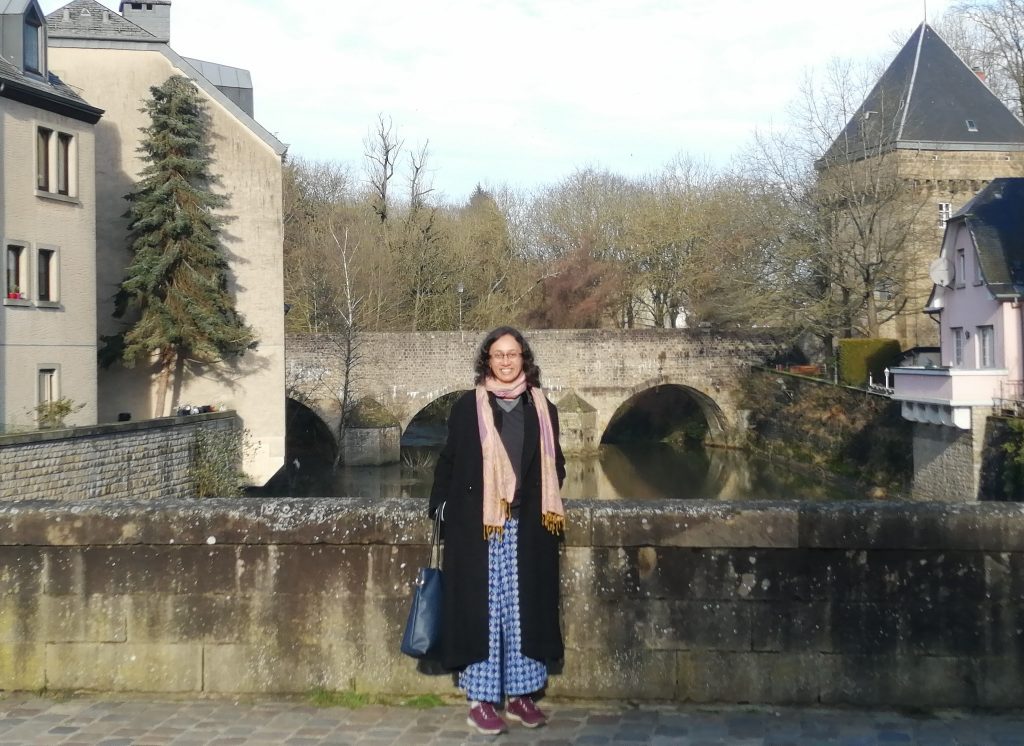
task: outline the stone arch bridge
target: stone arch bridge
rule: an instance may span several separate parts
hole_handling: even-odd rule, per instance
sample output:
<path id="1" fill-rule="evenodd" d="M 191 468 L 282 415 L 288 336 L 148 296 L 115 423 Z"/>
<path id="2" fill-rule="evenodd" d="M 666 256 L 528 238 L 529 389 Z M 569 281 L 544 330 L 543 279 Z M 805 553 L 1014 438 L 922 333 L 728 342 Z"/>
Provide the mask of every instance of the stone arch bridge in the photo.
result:
<path id="1" fill-rule="evenodd" d="M 687 330 L 652 329 L 648 330 L 548 330 L 524 332 L 533 349 L 549 398 L 560 406 L 563 445 L 567 451 L 584 450 L 597 445 L 616 413 L 636 395 L 653 388 L 667 385 L 681 387 L 697 402 L 709 424 L 709 440 L 720 445 L 734 442 L 744 426 L 738 399 L 738 378 L 752 365 L 767 362 L 784 348 L 771 337 Z M 355 398 L 371 397 L 385 407 L 400 424 L 403 432 L 421 409 L 449 393 L 471 389 L 475 354 L 484 332 L 365 333 L 359 337 L 358 359 L 352 377 Z M 286 348 L 288 396 L 313 410 L 334 433 L 340 417 L 337 393 L 343 382 L 343 346 L 339 338 L 328 335 L 289 335 Z"/>

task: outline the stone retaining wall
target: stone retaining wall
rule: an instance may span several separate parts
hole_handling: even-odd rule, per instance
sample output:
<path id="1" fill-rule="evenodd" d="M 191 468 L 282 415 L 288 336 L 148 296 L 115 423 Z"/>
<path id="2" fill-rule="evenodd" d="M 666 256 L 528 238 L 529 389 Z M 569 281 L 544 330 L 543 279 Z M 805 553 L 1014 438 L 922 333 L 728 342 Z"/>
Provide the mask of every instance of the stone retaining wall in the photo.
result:
<path id="1" fill-rule="evenodd" d="M 198 428 L 217 433 L 234 430 L 240 426 L 237 416 L 231 411 L 56 430 L 47 430 L 0 436 L 0 501 L 60 497 L 67 500 L 104 497 L 157 499 L 161 497 L 184 498 L 192 496 L 193 488 L 190 470 L 195 433 Z"/>
<path id="2" fill-rule="evenodd" d="M 571 502 L 563 559 L 563 620 L 568 649 L 563 673 L 552 678 L 551 693 L 573 697 L 710 702 L 813 703 L 922 707 L 968 706 L 1017 707 L 1024 704 L 1024 509 L 1012 504 L 964 505 L 897 503 L 814 504 L 681 502 L 613 503 Z M 412 579 L 427 556 L 428 527 L 421 500 L 243 499 L 153 502 L 110 500 L 0 503 L 0 689 L 75 689 L 229 694 L 307 692 L 314 687 L 393 693 L 451 692 L 450 677 L 423 675 L 397 651 Z"/>

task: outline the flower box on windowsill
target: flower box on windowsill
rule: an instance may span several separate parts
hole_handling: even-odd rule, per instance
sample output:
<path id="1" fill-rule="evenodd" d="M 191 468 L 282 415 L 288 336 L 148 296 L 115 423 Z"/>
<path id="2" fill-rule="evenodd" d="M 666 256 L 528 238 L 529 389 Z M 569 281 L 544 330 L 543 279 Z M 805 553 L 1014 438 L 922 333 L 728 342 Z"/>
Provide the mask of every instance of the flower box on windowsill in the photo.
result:
<path id="1" fill-rule="evenodd" d="M 7 299 L 20 300 L 25 300 L 24 293 L 12 292 L 7 292 Z"/>

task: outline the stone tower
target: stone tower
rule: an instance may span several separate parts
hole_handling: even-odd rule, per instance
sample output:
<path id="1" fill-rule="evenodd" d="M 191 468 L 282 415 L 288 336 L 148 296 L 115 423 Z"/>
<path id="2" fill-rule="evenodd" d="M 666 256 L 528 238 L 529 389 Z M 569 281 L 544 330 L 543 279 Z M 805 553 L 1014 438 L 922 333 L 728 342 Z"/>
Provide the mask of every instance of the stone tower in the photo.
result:
<path id="1" fill-rule="evenodd" d="M 904 310 L 883 326 L 882 336 L 898 338 L 905 347 L 937 345 L 937 326 L 922 312 L 933 284 L 927 272 L 930 262 L 937 256 L 946 220 L 996 177 L 1024 176 L 1024 126 L 985 84 L 980 74 L 969 67 L 928 24 L 921 24 L 889 65 L 837 139 L 818 163 L 820 177 L 827 180 L 830 172 L 858 161 L 866 168 L 883 159 L 914 196 L 915 223 L 903 248 L 907 253 L 905 276 L 891 278 L 892 283 L 874 290 L 888 302 L 895 293 Z"/>

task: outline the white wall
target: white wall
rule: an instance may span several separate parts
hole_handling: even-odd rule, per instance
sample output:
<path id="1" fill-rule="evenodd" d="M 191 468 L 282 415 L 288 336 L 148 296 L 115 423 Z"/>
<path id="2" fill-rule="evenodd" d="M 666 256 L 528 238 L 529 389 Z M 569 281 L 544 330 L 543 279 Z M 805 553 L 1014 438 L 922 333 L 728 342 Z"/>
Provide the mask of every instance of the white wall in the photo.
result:
<path id="1" fill-rule="evenodd" d="M 223 213 L 232 217 L 223 234 L 232 272 L 232 290 L 236 292 L 238 309 L 256 332 L 260 347 L 235 363 L 187 371 L 184 382 L 169 395 L 169 413 L 182 404 L 214 404 L 237 410 L 256 447 L 246 458 L 246 470 L 256 484 L 265 482 L 283 464 L 285 427 L 283 288 L 282 159 L 226 107 L 207 96 L 213 131 L 213 171 L 221 177 L 216 189 L 230 198 Z M 140 128 L 149 123 L 147 114 L 139 111 L 150 90 L 174 74 L 182 74 L 162 51 L 55 47 L 50 50 L 50 67 L 66 81 L 80 89 L 90 103 L 106 110 L 96 135 L 97 175 L 98 314 L 100 334 L 111 334 L 123 328 L 121 321 L 112 318 L 112 300 L 129 259 L 126 243 L 125 195 L 130 191 L 142 165 L 136 152 Z M 99 372 L 99 420 L 112 421 L 123 411 L 138 419 L 154 416 L 152 372 L 139 365 L 133 370 L 116 368 Z"/>

